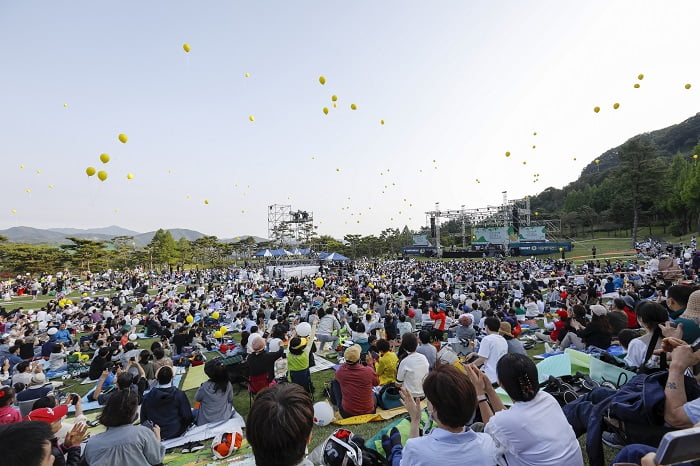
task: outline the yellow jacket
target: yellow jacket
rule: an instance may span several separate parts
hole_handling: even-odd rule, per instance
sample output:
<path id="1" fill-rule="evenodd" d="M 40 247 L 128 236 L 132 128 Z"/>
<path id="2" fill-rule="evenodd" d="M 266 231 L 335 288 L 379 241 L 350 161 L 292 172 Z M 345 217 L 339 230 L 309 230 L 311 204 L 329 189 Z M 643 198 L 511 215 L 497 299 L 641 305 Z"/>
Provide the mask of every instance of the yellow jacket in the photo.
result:
<path id="1" fill-rule="evenodd" d="M 396 379 L 398 364 L 398 358 L 395 352 L 389 351 L 379 357 L 378 361 L 375 364 L 375 368 L 377 375 L 379 378 L 379 384 L 383 386 L 389 383 L 395 383 Z"/>

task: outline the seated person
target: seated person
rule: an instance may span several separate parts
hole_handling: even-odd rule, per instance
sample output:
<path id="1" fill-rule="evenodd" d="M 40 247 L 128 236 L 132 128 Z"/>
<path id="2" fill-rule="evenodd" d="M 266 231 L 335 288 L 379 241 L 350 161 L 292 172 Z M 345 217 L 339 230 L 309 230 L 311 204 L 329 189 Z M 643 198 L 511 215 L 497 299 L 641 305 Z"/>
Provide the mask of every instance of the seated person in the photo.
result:
<path id="1" fill-rule="evenodd" d="M 30 384 L 27 388 L 23 390 L 16 395 L 16 401 L 22 415 L 26 415 L 31 409 L 34 402 L 39 399 L 52 393 L 54 389 L 52 384 L 46 380 L 46 376 L 43 372 L 39 372 L 33 374 Z"/>
<path id="2" fill-rule="evenodd" d="M 365 414 L 374 413 L 376 409 L 376 400 L 372 388 L 380 383 L 373 365 L 366 366 L 360 363 L 361 347 L 356 344 L 345 350 L 344 354 L 345 362 L 335 373 L 335 379 L 330 383 L 340 415 L 345 418 Z"/>
<path id="3" fill-rule="evenodd" d="M 495 391 L 491 382 L 486 376 L 475 369 L 471 368 L 471 379 L 476 388 L 481 416 L 486 425 L 484 431 L 492 436 L 500 453 L 504 454 L 509 466 L 527 465 L 540 466 L 558 464 L 576 466 L 583 466 L 583 456 L 578 442 L 572 428 L 568 423 L 558 403 L 550 394 L 540 390 L 537 369 L 535 365 L 526 355 L 511 353 L 500 358 L 497 368 L 499 386 L 503 387 L 514 402 L 512 407 L 506 410 Z M 541 430 L 542 424 L 547 424 L 547 429 Z"/>
<path id="4" fill-rule="evenodd" d="M 391 432 L 390 438 L 385 436 L 382 443 L 391 465 L 431 466 L 438 464 L 442 466 L 473 465 L 493 466 L 497 464 L 497 452 L 495 444 L 490 435 L 483 433 L 476 433 L 465 425 L 473 419 L 478 402 L 476 390 L 468 376 L 454 366 L 438 363 L 423 381 L 422 389 L 427 399 L 427 409 L 437 425 L 428 435 L 420 436 L 420 424 L 422 413 L 419 400 L 413 397 L 410 391 L 405 388 L 401 389 L 401 398 L 410 416 L 410 435 L 403 448 L 401 446 L 401 434 L 394 428 Z"/>
<path id="5" fill-rule="evenodd" d="M 590 306 L 592 317 L 591 321 L 586 325 L 580 321 L 579 316 L 572 318 L 570 323 L 574 331 L 569 331 L 561 343 L 561 348 L 564 349 L 572 345 L 578 350 L 583 350 L 590 346 L 594 346 L 601 349 L 606 349 L 611 345 L 612 335 L 612 329 L 606 316 L 607 312 L 604 306 L 596 304 Z"/>
<path id="6" fill-rule="evenodd" d="M 378 361 L 374 361 L 372 357 L 368 355 L 367 364 L 374 363 L 375 370 L 379 380 L 379 385 L 383 386 L 391 383 L 395 383 L 398 366 L 398 356 L 391 350 L 389 341 L 383 339 L 377 340 L 377 348 L 379 355 Z"/>
<path id="7" fill-rule="evenodd" d="M 283 356 L 285 348 L 279 345 L 276 352 L 267 352 L 265 349 L 266 343 L 264 338 L 260 337 L 253 340 L 252 347 L 253 352 L 248 356 L 247 361 L 250 376 L 253 377 L 259 376 L 267 374 L 267 383 L 271 382 L 274 378 L 274 365 L 276 360 Z"/>
<path id="8" fill-rule="evenodd" d="M 426 330 L 421 330 L 419 334 L 420 345 L 417 347 L 416 352 L 423 355 L 427 359 L 429 364 L 429 369 L 433 367 L 437 358 L 437 350 L 435 346 L 431 343 L 431 333 Z"/>
<path id="9" fill-rule="evenodd" d="M 688 401 L 685 388 L 684 377 L 687 368 L 691 368 L 700 362 L 700 350 L 694 352 L 687 343 L 677 338 L 669 338 L 664 343 L 664 351 L 672 350 L 667 382 L 664 391 L 665 396 L 664 409 L 664 421 L 669 425 L 680 429 L 692 427 L 700 422 L 700 398 Z M 641 444 L 630 444 L 623 448 L 613 462 L 640 464 L 648 464 L 642 462 L 642 458 L 648 455 L 645 459 L 650 460 L 650 464 L 657 464 L 654 460 L 656 448 Z"/>
<path id="10" fill-rule="evenodd" d="M 52 455 L 56 458 L 53 463 L 55 465 L 74 465 L 76 466 L 80 464 L 81 449 L 80 444 L 87 435 L 87 425 L 82 423 L 74 425 L 63 440 L 59 441 L 56 435 L 62 428 L 62 421 L 67 414 L 68 410 L 67 405 L 61 405 L 51 408 L 40 408 L 32 410 L 25 418 L 28 421 L 41 421 L 46 423 L 51 427 L 52 437 L 50 440 L 52 447 Z"/>
<path id="11" fill-rule="evenodd" d="M 422 385 L 425 378 L 430 370 L 429 363 L 426 357 L 416 351 L 418 346 L 418 338 L 412 333 L 408 333 L 403 336 L 401 346 L 406 354 L 400 361 L 397 371 L 397 379 L 396 384 L 398 387 L 405 386 L 410 392 L 413 397 L 422 398 L 424 397 Z"/>
<path id="12" fill-rule="evenodd" d="M 127 390 L 121 390 L 108 400 L 99 418 L 101 423 L 108 429 L 104 432 L 93 436 L 87 441 L 84 450 L 84 462 L 90 465 L 115 465 L 115 458 L 119 458 L 118 465 L 157 465 L 163 462 L 165 448 L 161 446 L 160 429 L 159 425 L 154 425 L 152 429 L 139 425 L 132 425 L 137 416 L 138 398 L 134 392 Z"/>
<path id="13" fill-rule="evenodd" d="M 311 433 L 313 425 L 314 412 L 312 399 L 306 391 L 297 384 L 278 384 L 264 390 L 255 398 L 246 421 L 246 437 L 252 448 L 256 464 L 261 465 L 287 465 L 310 466 L 313 464 L 304 458 L 306 448 L 311 438 Z M 284 418 L 285 422 L 279 423 L 280 419 Z"/>
<path id="14" fill-rule="evenodd" d="M 168 366 L 163 366 L 156 373 L 156 384 L 144 397 L 140 413 L 141 422 L 150 421 L 155 425 L 160 426 L 162 439 L 170 439 L 182 435 L 193 420 L 190 404 L 185 393 L 172 385 L 173 375 L 173 369 Z"/>
<path id="15" fill-rule="evenodd" d="M 54 464 L 55 458 L 52 454 L 52 446 L 51 441 L 53 434 L 50 427 L 47 423 L 39 421 L 27 421 L 4 425 L 0 425 L 0 449 L 3 453 L 3 466 L 20 466 L 37 465 L 46 466 Z"/>
<path id="16" fill-rule="evenodd" d="M 221 363 L 221 359 L 212 359 L 205 364 L 204 370 L 209 379 L 200 386 L 195 395 L 195 400 L 198 411 L 196 418 L 197 425 L 201 425 L 213 422 L 224 421 L 231 418 L 235 413 L 233 402 L 234 391 L 229 379 L 226 367 Z"/>

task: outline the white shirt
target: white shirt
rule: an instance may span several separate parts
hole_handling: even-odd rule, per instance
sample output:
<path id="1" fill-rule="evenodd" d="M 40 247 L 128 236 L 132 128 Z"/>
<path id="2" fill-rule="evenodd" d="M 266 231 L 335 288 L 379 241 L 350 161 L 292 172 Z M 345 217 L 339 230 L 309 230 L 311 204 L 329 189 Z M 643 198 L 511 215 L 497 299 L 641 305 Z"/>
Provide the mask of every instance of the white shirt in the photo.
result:
<path id="1" fill-rule="evenodd" d="M 508 347 L 506 340 L 501 336 L 497 334 L 489 334 L 482 339 L 479 347 L 478 356 L 486 358 L 484 365 L 482 366 L 482 370 L 493 383 L 497 382 L 497 374 L 496 370 L 497 364 L 501 357 L 507 353 Z"/>
<path id="2" fill-rule="evenodd" d="M 639 367 L 643 364 L 651 337 L 648 333 L 646 336 L 649 335 L 647 338 L 641 337 L 635 338 L 630 341 L 627 354 L 624 359 L 627 364 L 631 367 Z M 659 368 L 659 356 L 651 354 L 652 355 L 647 363 L 647 367 L 652 368 Z M 656 346 L 659 346 L 658 342 Z"/>
<path id="3" fill-rule="evenodd" d="M 529 302 L 525 305 L 525 309 L 526 313 L 525 316 L 529 318 L 533 318 L 538 316 L 539 312 L 539 307 L 538 307 L 536 302 Z"/>
<path id="4" fill-rule="evenodd" d="M 485 426 L 485 432 L 492 436 L 499 451 L 504 454 L 509 466 L 538 466 L 553 465 L 584 466 L 581 449 L 573 430 L 557 401 L 549 394 L 540 390 L 533 400 L 526 402 L 515 402 L 510 409 L 497 412 Z"/>
<path id="5" fill-rule="evenodd" d="M 423 397 L 424 395 L 422 384 L 429 371 L 429 363 L 427 359 L 424 355 L 415 352 L 410 354 L 400 362 L 397 372 L 397 382 L 406 387 L 411 393 L 413 397 Z"/>

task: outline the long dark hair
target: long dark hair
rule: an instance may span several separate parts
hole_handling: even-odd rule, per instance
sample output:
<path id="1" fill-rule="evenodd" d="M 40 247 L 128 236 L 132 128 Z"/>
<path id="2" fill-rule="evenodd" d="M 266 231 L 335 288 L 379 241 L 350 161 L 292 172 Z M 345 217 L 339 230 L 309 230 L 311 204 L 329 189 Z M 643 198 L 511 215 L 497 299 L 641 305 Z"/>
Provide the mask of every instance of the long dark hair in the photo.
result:
<path id="1" fill-rule="evenodd" d="M 534 363 L 525 355 L 514 353 L 506 353 L 497 363 L 497 372 L 498 380 L 513 401 L 521 401 L 525 402 L 530 401 L 535 398 L 539 390 L 539 385 L 538 372 Z"/>

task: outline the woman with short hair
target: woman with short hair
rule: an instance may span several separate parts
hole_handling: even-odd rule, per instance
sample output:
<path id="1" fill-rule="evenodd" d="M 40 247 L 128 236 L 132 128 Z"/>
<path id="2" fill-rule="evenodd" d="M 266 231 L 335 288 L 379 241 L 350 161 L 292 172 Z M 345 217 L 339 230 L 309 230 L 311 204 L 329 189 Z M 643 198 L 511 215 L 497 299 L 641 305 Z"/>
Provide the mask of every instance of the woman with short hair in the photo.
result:
<path id="1" fill-rule="evenodd" d="M 432 466 L 438 464 L 442 466 L 463 465 L 468 464 L 472 466 L 491 466 L 497 464 L 497 451 L 493 440 L 489 435 L 472 431 L 467 425 L 473 418 L 478 403 L 476 389 L 466 374 L 451 365 L 438 363 L 424 380 L 422 389 L 426 396 L 428 414 L 437 425 L 428 435 L 420 435 L 420 423 L 422 412 L 419 399 L 413 397 L 405 387 L 401 391 L 401 398 L 410 416 L 411 424 L 409 437 L 404 447 L 400 446 L 400 434 L 393 428 L 390 439 L 386 437 L 382 443 L 392 442 L 391 449 L 387 456 L 391 465 Z"/>

